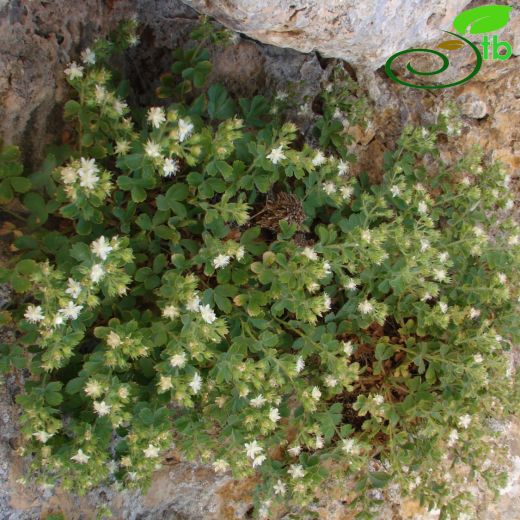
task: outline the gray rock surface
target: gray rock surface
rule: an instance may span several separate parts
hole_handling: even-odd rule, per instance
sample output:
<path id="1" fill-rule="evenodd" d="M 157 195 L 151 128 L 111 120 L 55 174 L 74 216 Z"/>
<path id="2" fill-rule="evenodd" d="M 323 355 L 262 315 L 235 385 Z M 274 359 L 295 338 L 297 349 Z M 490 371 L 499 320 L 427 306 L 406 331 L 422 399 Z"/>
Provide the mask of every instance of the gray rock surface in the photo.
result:
<path id="1" fill-rule="evenodd" d="M 362 2 L 354 0 L 183 0 L 201 12 L 211 15 L 230 28 L 242 32 L 260 41 L 274 45 L 293 48 L 303 52 L 319 51 L 326 56 L 341 58 L 355 65 L 376 69 L 384 63 L 388 57 L 398 51 L 438 39 L 440 29 L 450 29 L 455 17 L 471 0 L 366 0 Z"/>

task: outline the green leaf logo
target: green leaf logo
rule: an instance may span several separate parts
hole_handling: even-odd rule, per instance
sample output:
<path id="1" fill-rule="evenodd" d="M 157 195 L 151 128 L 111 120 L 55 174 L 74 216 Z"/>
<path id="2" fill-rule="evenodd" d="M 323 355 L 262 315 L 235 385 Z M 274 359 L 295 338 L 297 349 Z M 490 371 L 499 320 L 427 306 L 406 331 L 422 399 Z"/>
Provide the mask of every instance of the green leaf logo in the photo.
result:
<path id="1" fill-rule="evenodd" d="M 455 18 L 454 23 L 454 27 L 460 34 L 465 34 L 469 27 L 470 34 L 480 34 L 495 31 L 505 26 L 509 21 L 509 14 L 512 9 L 510 6 L 498 5 L 486 5 L 479 7 L 464 11 Z"/>

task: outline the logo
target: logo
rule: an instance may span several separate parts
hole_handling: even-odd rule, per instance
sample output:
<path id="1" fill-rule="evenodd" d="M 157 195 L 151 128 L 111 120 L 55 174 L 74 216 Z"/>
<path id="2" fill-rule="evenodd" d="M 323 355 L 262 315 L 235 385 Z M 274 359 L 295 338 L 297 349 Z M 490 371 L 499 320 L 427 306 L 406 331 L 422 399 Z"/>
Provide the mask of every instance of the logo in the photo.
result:
<path id="1" fill-rule="evenodd" d="M 512 54 L 511 43 L 499 41 L 495 34 L 490 41 L 489 35 L 483 36 L 481 43 L 483 55 L 477 45 L 463 36 L 469 31 L 470 34 L 477 35 L 496 31 L 507 25 L 512 7 L 500 5 L 487 5 L 464 11 L 457 16 L 454 21 L 454 29 L 458 32 L 442 31 L 457 38 L 443 41 L 436 47 L 449 51 L 455 51 L 468 45 L 476 56 L 475 68 L 464 78 L 454 82 L 446 84 L 417 85 L 401 79 L 397 77 L 392 69 L 393 62 L 401 56 L 413 53 L 426 53 L 434 55 L 442 60 L 442 65 L 434 71 L 418 71 L 409 61 L 405 67 L 411 74 L 419 76 L 433 76 L 444 72 L 450 65 L 448 57 L 438 50 L 417 48 L 412 48 L 395 53 L 386 61 L 385 70 L 387 74 L 393 81 L 412 88 L 425 89 L 435 89 L 453 87 L 467 82 L 478 73 L 484 60 L 507 60 Z M 500 49 L 505 49 L 505 53 L 501 53 Z"/>

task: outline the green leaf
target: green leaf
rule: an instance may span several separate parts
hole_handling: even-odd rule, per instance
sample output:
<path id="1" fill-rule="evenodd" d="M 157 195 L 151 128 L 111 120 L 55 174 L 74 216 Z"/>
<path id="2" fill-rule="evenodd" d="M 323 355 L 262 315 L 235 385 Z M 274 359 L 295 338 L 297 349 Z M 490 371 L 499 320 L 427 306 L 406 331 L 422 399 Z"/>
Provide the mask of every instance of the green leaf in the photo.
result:
<path id="1" fill-rule="evenodd" d="M 0 183 L 0 203 L 6 203 L 11 201 L 13 197 L 13 190 L 10 182 L 7 178 L 1 182 Z"/>
<path id="2" fill-rule="evenodd" d="M 139 186 L 133 186 L 131 189 L 131 197 L 134 202 L 138 203 L 142 202 L 146 200 L 146 190 L 143 188 Z"/>
<path id="3" fill-rule="evenodd" d="M 211 119 L 224 120 L 232 117 L 236 112 L 236 108 L 234 102 L 229 96 L 225 88 L 222 85 L 216 84 L 210 87 L 208 91 L 208 113 Z"/>
<path id="4" fill-rule="evenodd" d="M 78 116 L 81 110 L 81 104 L 74 100 L 70 100 L 65 103 L 64 110 L 64 118 L 69 120 L 74 118 Z"/>
<path id="5" fill-rule="evenodd" d="M 16 177 L 11 177 L 10 179 L 11 185 L 14 190 L 15 191 L 19 193 L 25 193 L 29 191 L 31 189 L 32 185 L 31 181 L 24 177 L 18 176 Z"/>
<path id="6" fill-rule="evenodd" d="M 68 394 L 73 395 L 79 393 L 83 388 L 85 384 L 85 378 L 81 377 L 77 377 L 72 379 L 66 384 L 65 390 Z"/>
<path id="7" fill-rule="evenodd" d="M 479 34 L 497 31 L 509 23 L 509 15 L 514 7 L 502 5 L 485 5 L 464 11 L 457 16 L 454 21 L 454 27 L 460 34 L 465 34 L 469 27 L 470 34 Z"/>
<path id="8" fill-rule="evenodd" d="M 390 480 L 391 479 L 391 475 L 385 472 L 379 471 L 381 472 L 373 472 L 369 473 L 369 480 L 372 486 L 376 488 L 382 488 L 386 486 Z"/>
<path id="9" fill-rule="evenodd" d="M 40 270 L 38 263 L 31 259 L 25 259 L 20 261 L 16 264 L 15 271 L 19 274 L 25 275 L 29 275 L 36 272 Z"/>
<path id="10" fill-rule="evenodd" d="M 187 184 L 181 183 L 176 183 L 168 189 L 165 195 L 165 198 L 169 205 L 170 203 L 177 201 L 184 201 L 187 197 L 189 192 L 189 188 Z"/>
<path id="11" fill-rule="evenodd" d="M 23 199 L 23 203 L 26 208 L 30 211 L 35 218 L 38 223 L 43 223 L 47 220 L 48 216 L 47 206 L 45 201 L 42 196 L 38 193 L 34 192 L 28 192 Z"/>

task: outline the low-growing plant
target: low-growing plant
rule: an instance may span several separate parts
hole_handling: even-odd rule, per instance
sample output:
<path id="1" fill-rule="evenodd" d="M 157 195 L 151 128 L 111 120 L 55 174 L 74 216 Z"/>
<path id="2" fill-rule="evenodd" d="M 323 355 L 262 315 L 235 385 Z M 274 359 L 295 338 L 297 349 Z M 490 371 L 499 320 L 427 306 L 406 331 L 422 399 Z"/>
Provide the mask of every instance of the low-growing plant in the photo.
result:
<path id="1" fill-rule="evenodd" d="M 15 147 L 3 148 L 0 187 L 4 203 L 20 192 L 27 219 L 14 243 L 18 255 L 1 275 L 23 296 L 3 321 L 19 320 L 16 345 L 3 345 L 1 371 L 26 369 L 25 389 L 18 397 L 23 437 L 20 453 L 29 456 L 37 483 L 60 486 L 82 493 L 99 484 L 114 481 L 128 487 L 146 487 L 166 450 L 176 446 L 183 456 L 212 464 L 216 472 L 230 472 L 237 478 L 256 475 L 256 515 L 273 519 L 282 508 L 315 503 L 318 489 L 344 489 L 359 519 L 374 518 L 381 499 L 378 490 L 388 485 L 452 520 L 472 507 L 467 483 L 479 478 L 495 491 L 504 483 L 505 455 L 492 425 L 512 413 L 518 401 L 507 353 L 520 336 L 518 317 L 520 236 L 518 226 L 506 215 L 511 206 L 507 177 L 499 165 L 486 163 L 476 149 L 453 164 L 443 164 L 437 150 L 437 136 L 452 138 L 458 128 L 453 109 L 446 109 L 430 129 L 406 127 L 393 152 L 386 155 L 381 184 L 370 185 L 366 175 L 352 176 L 348 126 L 366 113 L 366 105 L 344 74 L 325 89 L 315 132 L 323 148 L 312 148 L 294 125 L 270 107 L 284 102 L 285 96 L 236 100 L 219 84 L 207 85 L 211 66 L 202 44 L 225 41 L 228 35 L 206 23 L 192 35 L 200 43 L 177 52 L 171 74 L 164 77 L 158 92 L 171 103 L 146 109 L 126 105 L 129 84 L 107 68 L 110 54 L 135 41 L 135 22 L 127 22 L 112 40 L 103 40 L 83 53 L 83 64 L 72 63 L 65 72 L 76 96 L 66 104 L 65 115 L 78 131 L 70 146 L 55 148 L 38 173 L 23 176 Z"/>

